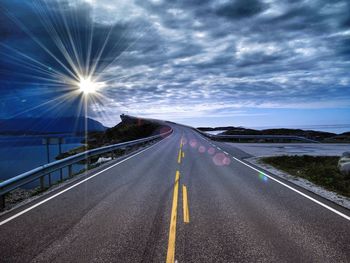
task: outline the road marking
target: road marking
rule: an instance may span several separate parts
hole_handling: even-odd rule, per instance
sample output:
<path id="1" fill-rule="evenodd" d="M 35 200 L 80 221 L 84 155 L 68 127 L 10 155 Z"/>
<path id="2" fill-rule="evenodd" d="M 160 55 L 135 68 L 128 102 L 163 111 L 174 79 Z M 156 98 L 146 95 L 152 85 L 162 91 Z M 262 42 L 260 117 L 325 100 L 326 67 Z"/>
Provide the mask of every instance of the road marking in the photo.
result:
<path id="1" fill-rule="evenodd" d="M 178 194 L 179 182 L 180 174 L 178 170 L 177 169 L 176 173 L 174 189 L 172 207 L 171 217 L 169 233 L 168 247 L 167 252 L 167 256 L 166 263 L 174 263 L 175 259 L 175 251 L 176 231 L 177 212 L 178 202 Z"/>
<path id="2" fill-rule="evenodd" d="M 189 215 L 188 198 L 187 192 L 187 188 L 184 184 L 182 188 L 183 192 L 183 213 L 184 223 L 188 223 L 190 222 Z"/>
<path id="3" fill-rule="evenodd" d="M 178 162 L 180 165 L 181 161 L 181 151 L 182 153 L 181 147 L 178 154 Z"/>
<path id="4" fill-rule="evenodd" d="M 182 158 L 186 157 L 185 156 L 185 154 L 183 150 L 182 152 Z"/>
<path id="5" fill-rule="evenodd" d="M 124 159 L 95 174 L 94 174 L 89 177 L 84 179 L 85 180 L 80 181 L 73 185 L 45 199 L 22 211 L 0 222 L 0 226 L 5 224 L 10 221 L 22 215 L 39 206 L 60 195 L 68 191 L 85 182 L 93 178 L 110 169 L 134 157 L 152 148 L 161 142 L 166 139 L 167 138 L 164 139 L 162 140 L 153 145 Z M 168 138 L 172 136 L 172 133 L 171 135 L 167 137 Z"/>
<path id="6" fill-rule="evenodd" d="M 252 169 L 262 174 L 272 180 L 280 184 L 297 193 L 315 203 L 321 206 L 338 215 L 344 218 L 345 219 L 350 221 L 350 216 L 348 216 L 341 212 L 327 205 L 308 195 L 281 181 L 273 177 L 254 167 L 250 165 L 231 155 L 231 157 L 235 160 Z M 217 148 L 221 150 L 218 146 Z"/>

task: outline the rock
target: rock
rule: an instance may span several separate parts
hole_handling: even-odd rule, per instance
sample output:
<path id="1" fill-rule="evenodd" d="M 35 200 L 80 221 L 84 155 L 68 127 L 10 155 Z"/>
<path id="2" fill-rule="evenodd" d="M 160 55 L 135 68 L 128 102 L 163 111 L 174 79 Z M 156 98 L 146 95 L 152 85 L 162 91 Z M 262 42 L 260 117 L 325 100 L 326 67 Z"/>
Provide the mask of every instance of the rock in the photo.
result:
<path id="1" fill-rule="evenodd" d="M 341 173 L 345 175 L 350 176 L 350 152 L 344 152 L 338 163 L 338 167 Z"/>
<path id="2" fill-rule="evenodd" d="M 97 162 L 98 163 L 100 164 L 103 163 L 107 162 L 112 160 L 112 157 L 100 157 Z"/>
<path id="3" fill-rule="evenodd" d="M 6 203 L 14 204 L 21 201 L 26 199 L 30 197 L 34 194 L 36 190 L 34 189 L 29 190 L 27 189 L 17 188 L 6 195 Z"/>

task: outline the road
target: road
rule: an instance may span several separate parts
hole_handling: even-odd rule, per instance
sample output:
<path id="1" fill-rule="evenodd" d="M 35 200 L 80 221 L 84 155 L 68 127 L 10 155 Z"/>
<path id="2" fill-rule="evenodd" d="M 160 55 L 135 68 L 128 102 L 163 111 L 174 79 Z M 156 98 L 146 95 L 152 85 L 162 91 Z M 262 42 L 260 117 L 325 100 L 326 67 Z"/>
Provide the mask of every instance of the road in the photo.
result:
<path id="1" fill-rule="evenodd" d="M 156 144 L 125 159 L 88 173 L 83 181 L 75 182 L 0 217 L 0 262 L 175 262 L 271 262 L 350 262 L 350 230 L 349 211 L 274 177 L 267 173 L 263 174 L 245 164 L 241 159 L 245 153 L 224 143 L 210 142 L 189 128 L 173 124 L 173 134 Z"/>

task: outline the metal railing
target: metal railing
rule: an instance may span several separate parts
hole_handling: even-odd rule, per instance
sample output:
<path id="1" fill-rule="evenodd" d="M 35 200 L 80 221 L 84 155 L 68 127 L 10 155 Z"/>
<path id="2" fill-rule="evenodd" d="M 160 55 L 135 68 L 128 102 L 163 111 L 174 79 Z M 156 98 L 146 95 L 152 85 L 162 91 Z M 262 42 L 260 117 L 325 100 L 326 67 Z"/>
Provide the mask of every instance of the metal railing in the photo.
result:
<path id="1" fill-rule="evenodd" d="M 5 195 L 14 190 L 20 187 L 36 180 L 40 178 L 41 184 L 42 189 L 43 187 L 44 177 L 49 174 L 64 168 L 68 166 L 68 171 L 69 177 L 73 177 L 72 165 L 82 161 L 87 160 L 87 161 L 92 157 L 112 152 L 118 149 L 124 149 L 128 147 L 133 146 L 163 138 L 171 134 L 173 131 L 170 127 L 170 130 L 162 134 L 140 139 L 116 144 L 102 147 L 86 151 L 63 159 L 46 164 L 24 173 L 9 179 L 0 183 L 0 209 L 5 208 Z"/>
<path id="2" fill-rule="evenodd" d="M 195 129 L 196 131 L 209 138 L 214 140 L 218 140 L 223 139 L 221 140 L 228 139 L 239 139 L 237 140 L 244 139 L 248 139 L 267 140 L 288 140 L 305 142 L 310 143 L 318 143 L 320 142 L 310 139 L 301 136 L 287 135 L 215 135 L 204 132 L 197 129 Z"/>

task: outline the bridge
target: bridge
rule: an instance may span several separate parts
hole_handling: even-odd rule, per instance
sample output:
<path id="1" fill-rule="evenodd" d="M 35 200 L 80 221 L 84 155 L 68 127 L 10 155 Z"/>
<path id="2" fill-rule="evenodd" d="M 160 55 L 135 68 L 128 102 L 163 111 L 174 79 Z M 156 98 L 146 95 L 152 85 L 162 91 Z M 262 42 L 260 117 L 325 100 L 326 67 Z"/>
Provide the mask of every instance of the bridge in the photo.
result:
<path id="1" fill-rule="evenodd" d="M 350 262 L 350 214 L 348 210 L 250 164 L 245 161 L 243 153 L 222 142 L 213 140 L 186 126 L 169 123 L 173 130 L 153 143 L 128 155 L 91 170 L 78 179 L 69 181 L 65 184 L 0 216 L 0 262 L 212 262 Z M 24 178 L 39 178 L 45 173 L 70 164 L 65 161 L 42 167 L 25 175 L 17 180 L 0 185 L 3 194 L 24 182 Z M 92 156 L 102 152 L 90 152 Z"/>

